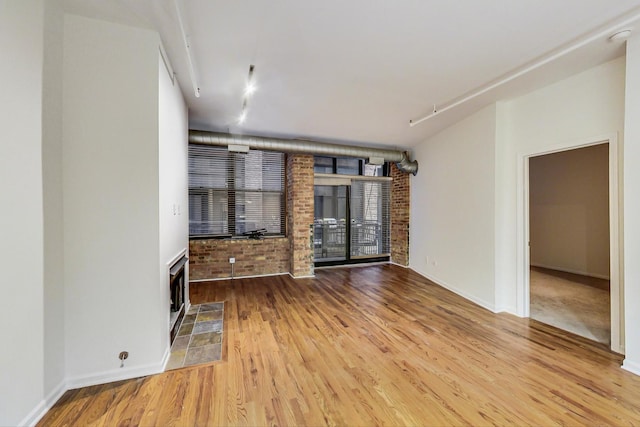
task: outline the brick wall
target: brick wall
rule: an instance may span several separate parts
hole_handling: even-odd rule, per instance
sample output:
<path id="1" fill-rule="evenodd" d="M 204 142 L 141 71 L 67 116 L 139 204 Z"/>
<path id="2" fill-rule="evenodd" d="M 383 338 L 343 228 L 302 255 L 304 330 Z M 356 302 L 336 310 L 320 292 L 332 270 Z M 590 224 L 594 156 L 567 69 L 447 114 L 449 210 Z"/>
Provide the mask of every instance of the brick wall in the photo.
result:
<path id="1" fill-rule="evenodd" d="M 229 257 L 235 257 L 234 277 L 286 273 L 290 271 L 289 238 L 266 238 L 262 240 L 240 239 L 229 239 L 191 240 L 189 244 L 189 276 L 190 280 L 225 278 L 231 277 L 231 266 L 229 262 Z"/>
<path id="2" fill-rule="evenodd" d="M 313 253 L 310 231 L 314 217 L 314 155 L 298 154 L 289 154 L 287 158 L 287 228 L 290 239 L 291 269 L 291 276 L 298 277 L 312 276 L 314 274 Z"/>
<path id="3" fill-rule="evenodd" d="M 391 197 L 391 261 L 399 265 L 408 266 L 409 262 L 409 226 L 410 204 L 410 175 L 399 171 L 395 163 L 391 165 L 391 176 L 393 179 Z"/>
<path id="4" fill-rule="evenodd" d="M 226 278 L 231 277 L 231 266 L 228 261 L 230 256 L 236 258 L 234 273 L 235 277 L 288 273 L 296 277 L 312 276 L 314 272 L 312 243 L 310 239 L 310 227 L 313 223 L 314 209 L 314 163 L 312 155 L 290 154 L 287 158 L 286 166 L 287 180 L 287 237 L 277 238 L 266 238 L 262 240 L 232 239 L 191 240 L 189 248 L 189 274 L 191 280 Z M 391 261 L 401 265 L 408 265 L 409 257 L 410 175 L 400 172 L 394 163 L 391 167 L 391 175 L 393 179 L 391 201 Z"/>

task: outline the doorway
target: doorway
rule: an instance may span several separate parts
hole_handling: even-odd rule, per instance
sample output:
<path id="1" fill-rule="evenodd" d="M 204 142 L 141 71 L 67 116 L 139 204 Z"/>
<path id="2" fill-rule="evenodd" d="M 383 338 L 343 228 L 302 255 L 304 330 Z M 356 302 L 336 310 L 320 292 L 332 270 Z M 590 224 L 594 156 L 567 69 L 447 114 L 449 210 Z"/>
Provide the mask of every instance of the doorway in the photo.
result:
<path id="1" fill-rule="evenodd" d="M 610 347 L 613 351 L 624 354 L 624 338 L 623 307 L 621 273 L 619 214 L 619 175 L 618 146 L 617 135 L 613 134 L 605 137 L 597 137 L 579 141 L 572 141 L 540 148 L 518 155 L 521 160 L 518 164 L 518 195 L 517 202 L 518 223 L 517 234 L 517 284 L 516 288 L 517 304 L 517 313 L 524 317 L 530 317 L 530 217 L 529 196 L 530 188 L 529 175 L 530 159 L 537 156 L 601 144 L 608 144 L 608 184 L 609 194 L 608 207 L 609 211 L 610 307 Z"/>
<path id="2" fill-rule="evenodd" d="M 610 345 L 610 264 L 608 143 L 529 157 L 529 224 L 530 246 L 530 318 L 605 344 Z"/>

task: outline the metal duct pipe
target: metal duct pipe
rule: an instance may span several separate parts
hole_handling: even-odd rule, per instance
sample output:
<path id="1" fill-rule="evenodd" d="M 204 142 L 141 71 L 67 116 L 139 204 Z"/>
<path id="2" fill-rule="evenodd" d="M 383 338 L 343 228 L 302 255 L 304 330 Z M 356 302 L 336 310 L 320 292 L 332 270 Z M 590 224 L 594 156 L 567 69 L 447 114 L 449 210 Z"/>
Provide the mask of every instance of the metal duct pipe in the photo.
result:
<path id="1" fill-rule="evenodd" d="M 386 161 L 395 162 L 399 170 L 406 173 L 411 173 L 415 176 L 418 170 L 418 164 L 416 160 L 410 161 L 407 151 L 402 151 L 324 143 L 297 139 L 284 139 L 250 136 L 244 136 L 204 131 L 189 130 L 189 143 L 205 145 L 224 146 L 234 145 L 247 146 L 253 149 L 291 153 L 312 154 L 318 155 L 365 158 L 382 158 Z"/>

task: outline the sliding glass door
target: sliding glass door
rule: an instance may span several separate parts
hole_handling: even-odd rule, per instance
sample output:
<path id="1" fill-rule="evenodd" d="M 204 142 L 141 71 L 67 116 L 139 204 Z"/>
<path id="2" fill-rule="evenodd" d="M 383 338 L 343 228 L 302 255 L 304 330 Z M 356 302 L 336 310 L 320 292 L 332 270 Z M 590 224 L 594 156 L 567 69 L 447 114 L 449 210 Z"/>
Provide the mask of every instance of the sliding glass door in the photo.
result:
<path id="1" fill-rule="evenodd" d="M 378 181 L 354 180 L 351 185 L 350 192 L 350 252 L 351 258 L 368 258 L 386 256 L 390 255 L 390 206 L 389 202 L 390 196 L 390 186 L 388 181 Z"/>
<path id="2" fill-rule="evenodd" d="M 322 185 L 316 185 L 314 188 L 314 258 L 315 262 L 343 261 L 347 259 L 347 238 L 348 206 L 348 186 L 342 185 L 338 186 Z"/>
<path id="3" fill-rule="evenodd" d="M 355 179 L 348 185 L 315 185 L 314 190 L 314 259 L 316 263 L 343 263 L 388 257 L 390 253 L 390 181 Z"/>

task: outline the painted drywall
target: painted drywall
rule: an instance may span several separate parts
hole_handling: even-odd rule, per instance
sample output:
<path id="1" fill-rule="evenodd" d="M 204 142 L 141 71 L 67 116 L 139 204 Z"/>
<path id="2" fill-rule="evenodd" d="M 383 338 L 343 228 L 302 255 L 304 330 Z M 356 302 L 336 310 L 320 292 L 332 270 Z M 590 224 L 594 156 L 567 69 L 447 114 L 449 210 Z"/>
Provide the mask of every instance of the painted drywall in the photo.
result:
<path id="1" fill-rule="evenodd" d="M 637 306 L 640 299 L 640 236 L 640 198 L 638 194 L 640 186 L 640 169 L 637 162 L 640 157 L 640 95 L 640 38 L 637 34 L 627 41 L 627 59 L 625 115 L 624 182 L 624 228 L 625 232 L 624 245 L 624 286 L 625 344 L 626 356 L 622 367 L 640 375 L 640 311 Z"/>
<path id="2" fill-rule="evenodd" d="M 166 313 L 160 298 L 159 256 L 158 69 L 158 35 L 153 32 L 72 15 L 65 15 L 64 40 L 64 140 L 63 147 L 65 320 L 67 381 L 72 386 L 102 382 L 160 370 L 165 349 L 158 331 Z M 129 351 L 129 358 L 121 369 L 118 357 L 120 351 Z"/>
<path id="3" fill-rule="evenodd" d="M 496 151 L 501 153 L 496 162 L 496 174 L 502 178 L 496 182 L 496 193 L 501 195 L 496 200 L 496 217 L 500 217 L 500 238 L 496 240 L 496 264 L 510 270 L 511 275 L 501 275 L 500 282 L 496 282 L 496 300 L 500 300 L 502 305 L 510 311 L 515 307 L 517 314 L 523 315 L 522 297 L 516 284 L 526 272 L 513 270 L 513 266 L 517 266 L 524 248 L 518 247 L 518 230 L 525 229 L 521 221 L 525 214 L 517 209 L 522 205 L 523 196 L 524 156 L 528 153 L 551 151 L 560 145 L 576 142 L 586 142 L 598 137 L 618 134 L 620 141 L 624 124 L 625 74 L 625 58 L 618 58 L 536 91 L 500 105 L 497 125 L 499 137 L 496 141 Z"/>
<path id="4" fill-rule="evenodd" d="M 420 165 L 420 172 L 412 179 L 410 259 L 410 267 L 426 277 L 491 310 L 495 310 L 494 243 L 495 154 L 496 122 L 496 105 L 491 105 L 415 147 L 414 154 Z"/>
<path id="5" fill-rule="evenodd" d="M 64 389 L 65 368 L 64 303 L 63 211 L 62 176 L 62 104 L 63 38 L 64 16 L 62 0 L 47 0 L 45 4 L 43 84 L 43 122 L 42 162 L 44 205 L 44 348 L 45 357 L 44 374 L 44 390 L 49 405 Z"/>
<path id="6" fill-rule="evenodd" d="M 495 269 L 495 311 L 500 312 L 517 313 L 518 290 L 514 283 L 517 272 L 516 263 L 512 260 L 517 251 L 516 241 L 513 237 L 515 225 L 515 208 L 511 192 L 513 178 L 517 171 L 515 160 L 515 149 L 509 141 L 509 134 L 511 133 L 509 116 L 510 112 L 506 102 L 497 102 L 496 107 L 495 181 L 495 257 L 494 261 Z"/>
<path id="7" fill-rule="evenodd" d="M 532 157 L 529 162 L 530 226 L 530 265 L 602 278 L 609 279 L 609 148 L 607 143 L 588 147 Z"/>
<path id="8" fill-rule="evenodd" d="M 0 80 L 3 86 L 0 101 L 0 140 L 3 144 L 0 159 L 0 193 L 2 200 L 0 215 L 0 254 L 3 268 L 1 281 L 0 316 L 3 346 L 0 350 L 0 425 L 16 425 L 22 422 L 43 399 L 44 357 L 43 254 L 42 123 L 42 97 L 44 1 L 17 2 L 0 2 L 0 55 L 3 65 L 0 69 Z"/>
<path id="9" fill-rule="evenodd" d="M 160 303 L 163 308 L 164 321 L 158 331 L 162 346 L 169 350 L 169 304 L 170 298 L 168 269 L 174 260 L 183 253 L 188 254 L 188 163 L 187 159 L 188 145 L 188 122 L 187 109 L 178 85 L 170 76 L 162 56 L 158 56 L 159 95 L 159 200 L 160 288 Z"/>

